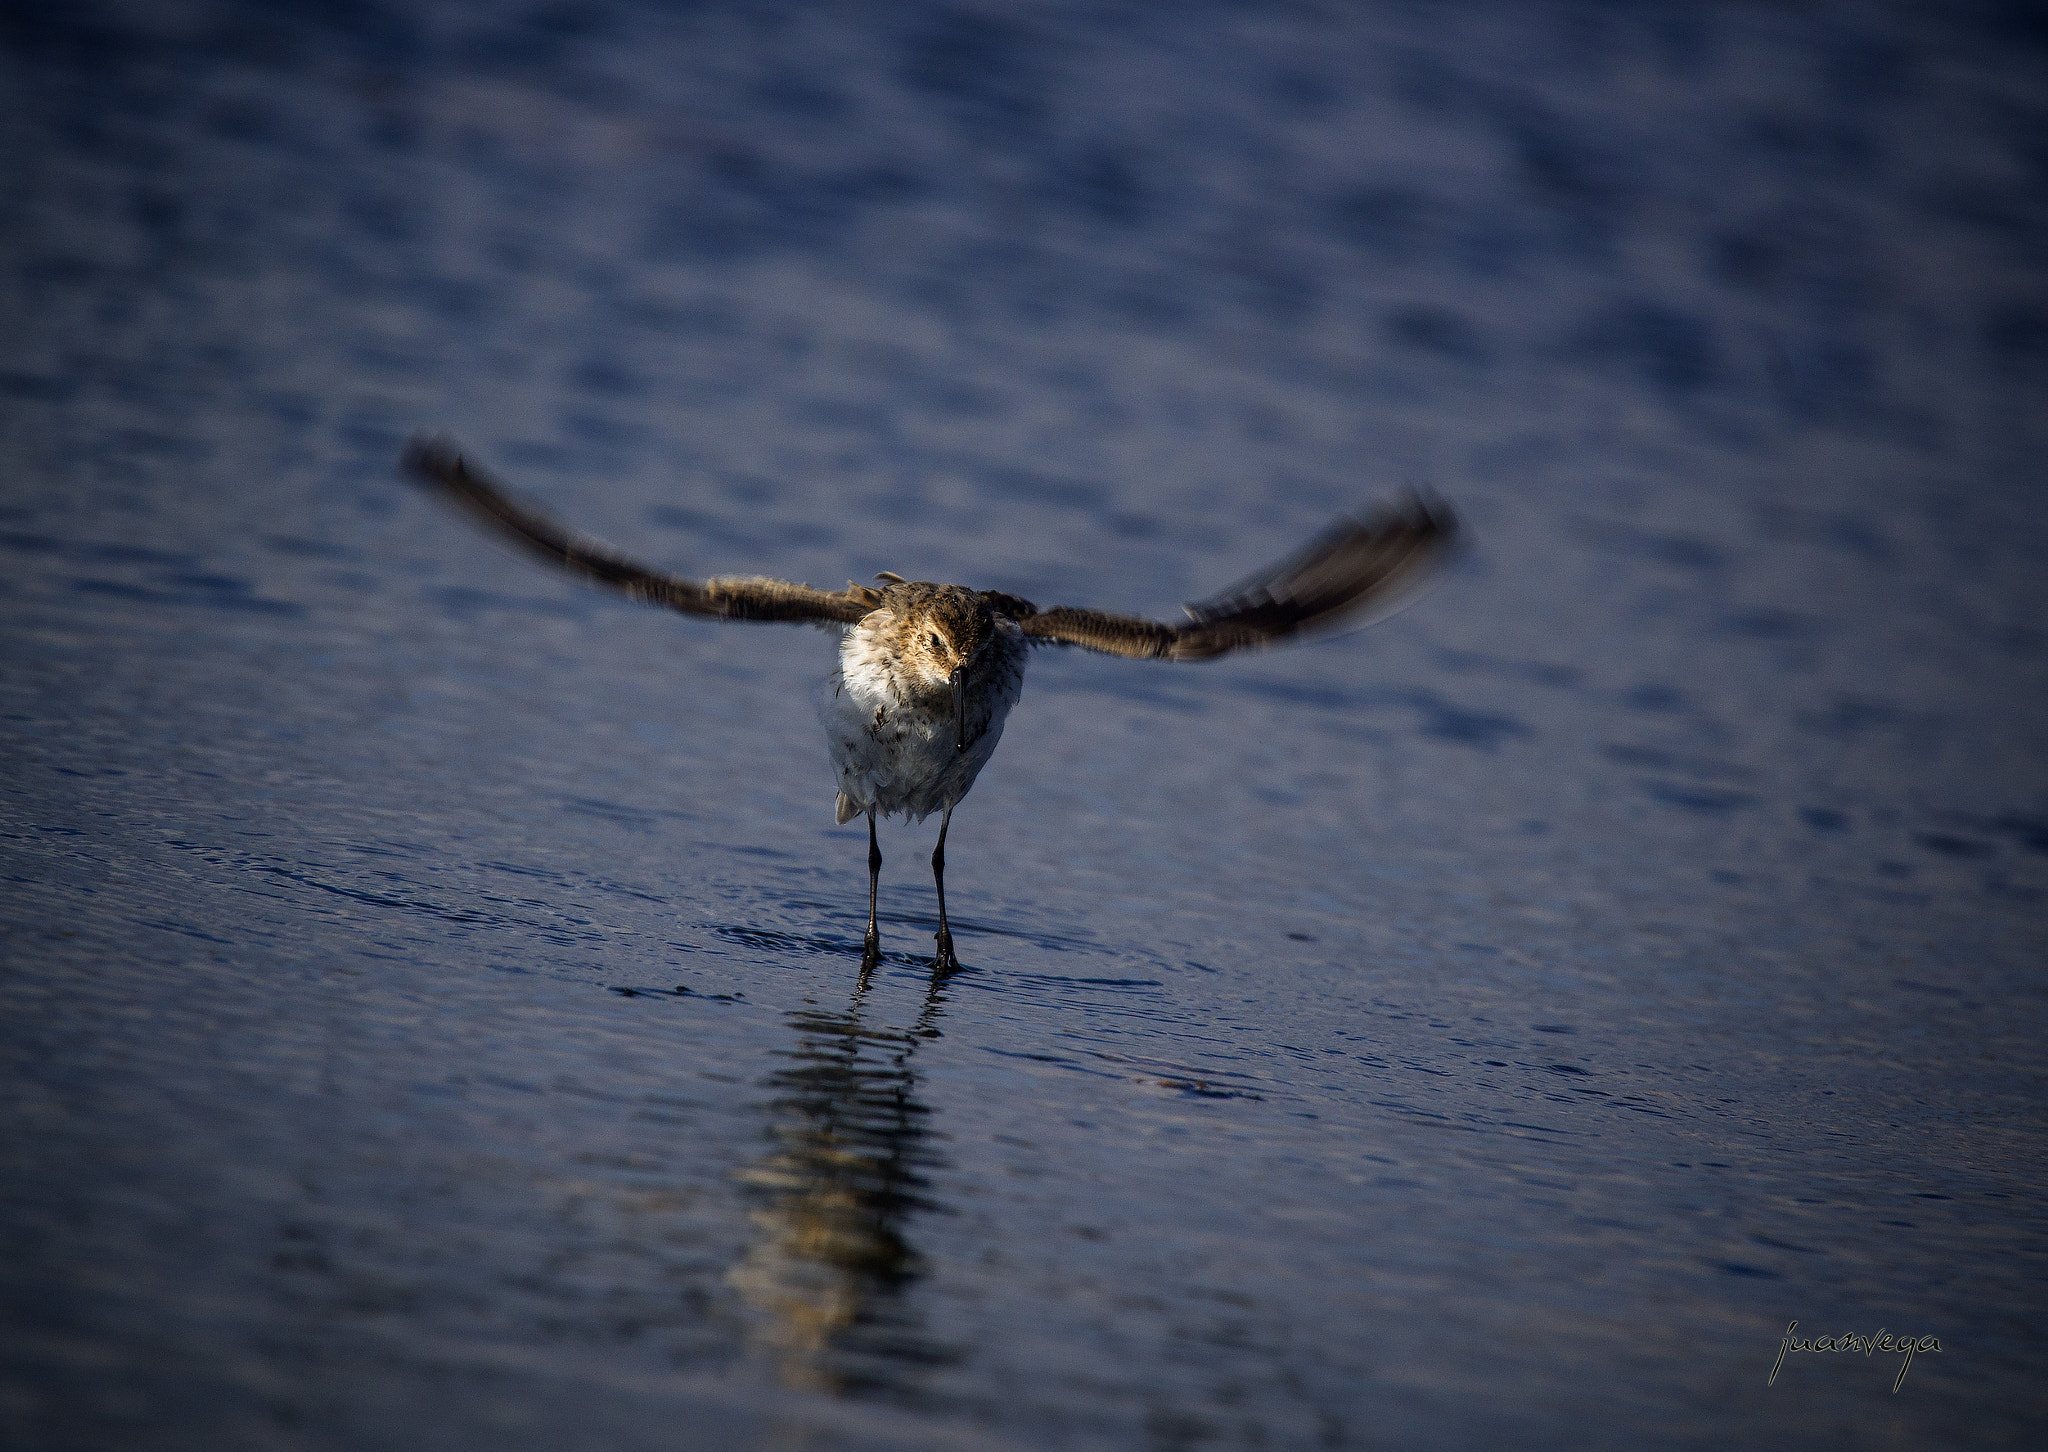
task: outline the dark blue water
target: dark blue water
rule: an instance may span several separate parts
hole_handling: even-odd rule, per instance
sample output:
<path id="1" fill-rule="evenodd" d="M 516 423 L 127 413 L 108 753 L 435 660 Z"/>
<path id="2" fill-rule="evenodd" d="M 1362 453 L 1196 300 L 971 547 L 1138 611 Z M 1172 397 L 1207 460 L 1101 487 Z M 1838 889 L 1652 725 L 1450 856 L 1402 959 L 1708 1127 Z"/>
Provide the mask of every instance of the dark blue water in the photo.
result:
<path id="1" fill-rule="evenodd" d="M 0 27 L 0 823 L 5 852 L 0 1439 L 19 1448 L 1184 1448 L 2032 1445 L 2043 1424 L 2048 621 L 2048 31 L 2035 7 L 393 5 L 363 4 L 9 6 Z M 510 554 L 394 477 L 411 432 L 444 429 L 556 513 L 664 566 L 829 584 L 881 570 L 1165 616 L 1406 483 L 1455 500 L 1474 545 L 1426 600 L 1365 635 L 1183 668 L 1041 651 L 1000 753 L 952 825 L 948 885 L 965 973 L 931 988 L 930 827 L 884 829 L 884 966 L 859 990 L 864 843 L 830 824 L 833 786 L 810 699 L 833 648 L 819 631 L 692 622 L 612 601 Z M 1895 1395 L 1896 1356 L 1775 1355 L 1792 1320 L 1804 1335 L 1938 1335 Z"/>

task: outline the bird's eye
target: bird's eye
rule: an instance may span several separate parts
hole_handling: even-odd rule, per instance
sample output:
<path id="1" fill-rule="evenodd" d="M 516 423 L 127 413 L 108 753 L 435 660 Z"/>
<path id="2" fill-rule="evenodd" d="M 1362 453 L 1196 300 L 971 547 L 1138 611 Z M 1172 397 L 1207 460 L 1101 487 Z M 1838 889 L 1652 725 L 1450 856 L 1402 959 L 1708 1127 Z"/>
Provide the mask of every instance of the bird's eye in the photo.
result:
<path id="1" fill-rule="evenodd" d="M 943 643 L 938 635 L 935 633 L 930 636 L 930 640 L 932 648 L 935 653 L 943 653 Z"/>

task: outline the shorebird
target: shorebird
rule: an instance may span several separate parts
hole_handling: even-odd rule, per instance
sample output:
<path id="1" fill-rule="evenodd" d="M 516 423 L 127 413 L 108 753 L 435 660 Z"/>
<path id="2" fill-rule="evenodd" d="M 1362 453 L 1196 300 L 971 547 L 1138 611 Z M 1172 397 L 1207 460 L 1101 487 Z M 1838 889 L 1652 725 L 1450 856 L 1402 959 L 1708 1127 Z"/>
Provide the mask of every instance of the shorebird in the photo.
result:
<path id="1" fill-rule="evenodd" d="M 1448 506 L 1412 494 L 1361 519 L 1341 518 L 1296 554 L 1187 609 L 1188 621 L 1174 624 L 1078 607 L 1041 608 L 1013 594 L 877 574 L 878 587 L 853 583 L 840 592 L 759 576 L 716 577 L 700 582 L 636 564 L 513 498 L 446 439 L 415 438 L 402 457 L 404 472 L 464 506 L 503 535 L 559 566 L 645 602 L 716 619 L 812 624 L 841 630 L 839 658 L 820 708 L 837 782 L 835 822 L 867 816 L 870 911 L 863 948 L 863 975 L 880 959 L 876 903 L 881 864 L 875 819 L 898 814 L 920 822 L 936 811 L 943 817 L 931 863 L 939 904 L 935 973 L 958 968 L 944 902 L 944 851 L 950 817 L 992 755 L 1020 690 L 1030 647 L 1051 644 L 1140 659 L 1194 662 L 1340 625 L 1362 625 L 1390 613 L 1452 545 L 1458 525 Z"/>

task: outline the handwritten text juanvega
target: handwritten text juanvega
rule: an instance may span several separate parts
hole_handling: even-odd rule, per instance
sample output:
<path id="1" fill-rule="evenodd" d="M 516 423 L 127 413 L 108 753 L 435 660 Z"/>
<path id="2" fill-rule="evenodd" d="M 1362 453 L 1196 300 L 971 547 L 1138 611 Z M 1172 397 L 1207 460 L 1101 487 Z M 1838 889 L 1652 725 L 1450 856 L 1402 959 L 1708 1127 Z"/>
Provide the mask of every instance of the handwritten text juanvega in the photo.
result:
<path id="1" fill-rule="evenodd" d="M 1914 1337 L 1896 1337 L 1882 1328 L 1873 1336 L 1848 1335 L 1799 1338 L 1794 1335 L 1798 1321 L 1790 1322 L 1766 1385 L 1774 1385 L 1788 1352 L 1860 1352 L 1867 1357 L 1877 1352 L 1902 1355 L 1903 1359 L 1891 1390 L 1897 1392 L 1915 1355 L 1922 1352 L 1942 1352 L 1939 1338 L 1929 1335 Z"/>

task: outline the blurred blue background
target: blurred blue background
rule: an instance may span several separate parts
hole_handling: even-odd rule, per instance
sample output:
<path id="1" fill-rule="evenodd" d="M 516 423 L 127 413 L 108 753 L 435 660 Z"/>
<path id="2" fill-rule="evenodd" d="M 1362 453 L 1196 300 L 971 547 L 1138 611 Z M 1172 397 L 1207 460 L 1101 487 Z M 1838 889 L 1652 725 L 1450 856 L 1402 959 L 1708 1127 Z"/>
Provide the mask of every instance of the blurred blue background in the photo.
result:
<path id="1" fill-rule="evenodd" d="M 63 1448 L 1814 1446 L 2026 1445 L 2043 1422 L 2043 950 L 2048 911 L 2048 612 L 2040 463 L 2048 434 L 2048 16 L 2012 5 L 335 4 L 11 4 L 0 10 L 0 851 L 5 851 L 0 1425 L 9 1446 Z M 1424 601 L 1374 631 L 1255 658 L 1175 668 L 1040 651 L 1001 751 L 954 823 L 948 854 L 964 974 L 930 991 L 929 829 L 884 829 L 884 970 L 856 992 L 864 843 L 839 828 L 811 695 L 832 659 L 827 635 L 663 617 L 546 574 L 394 477 L 415 430 L 447 430 L 523 493 L 629 552 L 678 569 L 839 582 L 882 570 L 1163 617 L 1405 484 L 1449 496 L 1473 544 Z M 1894 1396 L 1895 1357 L 1774 1356 L 1792 1319 L 1804 1334 L 1937 1334 Z"/>

